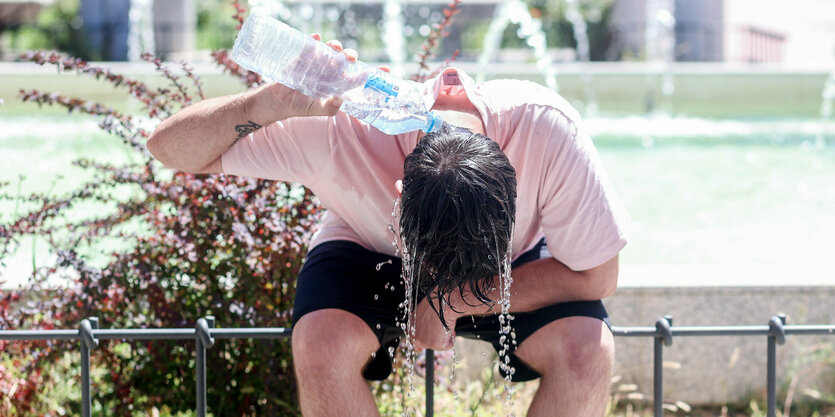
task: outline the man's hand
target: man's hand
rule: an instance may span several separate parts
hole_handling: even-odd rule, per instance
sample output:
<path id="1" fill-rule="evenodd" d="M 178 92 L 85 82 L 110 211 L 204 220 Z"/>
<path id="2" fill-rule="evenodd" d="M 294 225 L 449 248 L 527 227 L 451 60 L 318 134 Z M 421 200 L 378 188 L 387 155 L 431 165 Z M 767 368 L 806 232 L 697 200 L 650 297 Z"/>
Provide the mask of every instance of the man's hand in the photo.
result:
<path id="1" fill-rule="evenodd" d="M 323 100 L 315 99 L 277 83 L 269 87 L 276 104 L 275 105 L 286 110 L 284 117 L 332 116 L 337 113 L 342 103 L 342 99 L 336 96 Z M 320 74 L 319 85 L 326 84 L 344 85 L 346 79 L 353 77 L 362 77 L 362 74 L 347 73 L 348 65 L 355 63 L 359 57 L 355 49 L 344 49 L 340 41 L 332 40 L 325 43 L 329 47 L 342 54 L 334 58 L 325 57 L 313 58 L 315 64 L 329 69 Z M 317 32 L 310 36 L 319 42 L 322 38 Z M 314 51 L 303 51 L 300 56 L 313 55 Z M 390 72 L 389 68 L 382 65 L 379 69 L 386 72 Z M 333 94 L 337 94 L 335 89 Z"/>
<path id="2" fill-rule="evenodd" d="M 460 315 L 452 310 L 448 306 L 444 306 L 444 318 L 450 331 L 446 331 L 437 314 L 429 304 L 428 298 L 425 298 L 417 305 L 415 314 L 416 340 L 416 349 L 433 349 L 439 351 L 443 351 L 452 349 L 455 335 L 455 322 Z"/>

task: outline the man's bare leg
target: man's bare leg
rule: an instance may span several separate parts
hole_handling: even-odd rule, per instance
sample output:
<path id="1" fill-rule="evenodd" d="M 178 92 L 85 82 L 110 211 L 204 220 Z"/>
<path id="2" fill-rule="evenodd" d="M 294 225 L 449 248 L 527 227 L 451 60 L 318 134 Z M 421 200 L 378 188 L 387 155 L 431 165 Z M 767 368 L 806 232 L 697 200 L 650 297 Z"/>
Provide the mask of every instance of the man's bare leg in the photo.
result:
<path id="1" fill-rule="evenodd" d="M 516 351 L 517 356 L 535 369 L 542 375 L 539 387 L 529 407 L 527 417 L 555 416 L 588 417 L 603 417 L 608 400 L 614 356 L 614 344 L 613 337 L 607 326 L 601 320 L 587 317 L 569 317 L 552 322 L 538 330 L 523 342 Z"/>
<path id="2" fill-rule="evenodd" d="M 324 309 L 305 314 L 294 327 L 292 337 L 293 356 L 299 389 L 301 409 L 304 417 L 337 417 L 341 416 L 362 417 L 380 416 L 367 383 L 362 376 L 362 369 L 380 345 L 376 337 L 363 320 L 347 311 L 336 309 Z"/>

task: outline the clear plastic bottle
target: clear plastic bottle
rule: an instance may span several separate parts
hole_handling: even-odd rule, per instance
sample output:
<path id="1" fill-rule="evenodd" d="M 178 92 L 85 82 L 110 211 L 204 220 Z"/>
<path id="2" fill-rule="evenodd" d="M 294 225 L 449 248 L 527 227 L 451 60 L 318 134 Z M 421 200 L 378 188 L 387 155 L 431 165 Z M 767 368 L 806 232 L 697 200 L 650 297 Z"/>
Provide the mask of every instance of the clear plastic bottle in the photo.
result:
<path id="1" fill-rule="evenodd" d="M 435 113 L 428 110 L 415 83 L 403 80 L 362 62 L 349 62 L 343 54 L 269 16 L 252 13 L 246 20 L 236 39 L 231 56 L 241 66 L 262 75 L 266 79 L 278 82 L 319 100 L 341 95 L 344 101 L 341 110 L 391 135 L 420 130 L 428 133 L 440 129 L 442 121 Z"/>

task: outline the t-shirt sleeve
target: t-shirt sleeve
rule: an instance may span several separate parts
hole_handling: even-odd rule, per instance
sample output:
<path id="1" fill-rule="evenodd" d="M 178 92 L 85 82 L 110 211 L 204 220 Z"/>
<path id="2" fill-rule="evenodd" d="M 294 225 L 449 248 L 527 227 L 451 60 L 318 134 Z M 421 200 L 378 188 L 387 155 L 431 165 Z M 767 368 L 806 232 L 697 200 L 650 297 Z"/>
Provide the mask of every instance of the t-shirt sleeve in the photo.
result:
<path id="1" fill-rule="evenodd" d="M 554 152 L 547 152 L 541 198 L 541 226 L 546 239 L 548 250 L 554 257 L 575 271 L 587 270 L 602 264 L 615 256 L 626 244 L 626 228 L 628 219 L 611 187 L 597 153 L 586 130 L 557 111 L 551 111 L 538 123 L 547 122 L 549 129 L 548 146 Z"/>
<path id="2" fill-rule="evenodd" d="M 224 173 L 235 175 L 302 183 L 308 185 L 314 183 L 321 173 L 323 167 L 327 167 L 331 152 L 332 125 L 336 121 L 331 117 L 306 117 L 302 118 L 292 118 L 270 124 L 239 140 L 224 153 L 221 161 Z"/>

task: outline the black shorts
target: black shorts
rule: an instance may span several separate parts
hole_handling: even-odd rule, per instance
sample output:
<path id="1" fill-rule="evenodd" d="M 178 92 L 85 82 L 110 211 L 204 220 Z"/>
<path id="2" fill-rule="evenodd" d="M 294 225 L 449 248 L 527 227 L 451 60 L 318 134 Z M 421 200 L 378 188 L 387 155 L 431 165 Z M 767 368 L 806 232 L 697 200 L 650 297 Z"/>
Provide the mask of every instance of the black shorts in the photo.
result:
<path id="1" fill-rule="evenodd" d="M 396 324 L 400 314 L 398 307 L 405 299 L 405 293 L 401 278 L 401 259 L 370 251 L 353 242 L 347 241 L 331 241 L 320 244 L 309 253 L 298 278 L 293 314 L 294 324 L 305 314 L 318 310 L 335 308 L 347 311 L 363 319 L 379 339 L 381 347 L 363 370 L 364 378 L 372 380 L 382 380 L 388 377 L 392 370 L 392 362 L 388 352 L 389 347 L 396 347 L 403 332 Z M 510 346 L 510 366 L 516 370 L 511 377 L 513 381 L 526 381 L 540 377 L 536 371 L 523 363 L 512 351 L 537 330 L 551 322 L 565 317 L 580 316 L 597 318 L 609 324 L 607 313 L 601 301 L 585 301 L 561 303 L 529 312 L 513 313 L 512 327 L 516 334 L 516 346 Z M 458 318 L 455 328 L 456 336 L 485 341 L 491 343 L 498 353 L 502 348 L 499 338 L 499 321 L 497 315 Z M 524 253 L 511 264 L 513 268 L 548 255 L 543 239 L 532 249 Z"/>

